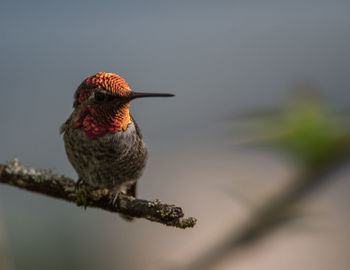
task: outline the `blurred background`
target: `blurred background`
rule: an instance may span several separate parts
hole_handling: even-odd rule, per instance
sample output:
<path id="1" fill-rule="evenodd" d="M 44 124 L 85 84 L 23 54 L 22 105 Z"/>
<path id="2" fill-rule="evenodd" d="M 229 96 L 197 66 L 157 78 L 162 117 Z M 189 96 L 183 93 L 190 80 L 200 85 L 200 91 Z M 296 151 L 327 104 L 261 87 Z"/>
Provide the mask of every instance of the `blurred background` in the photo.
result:
<path id="1" fill-rule="evenodd" d="M 110 213 L 96 209 L 84 209 L 65 202 L 0 185 L 0 269 L 161 269 L 195 265 L 206 254 L 215 254 L 216 246 L 240 234 L 247 224 L 259 224 L 258 211 L 281 194 L 288 194 L 289 186 L 296 179 L 306 179 L 304 171 L 321 172 L 316 176 L 324 177 L 323 169 L 338 160 L 337 151 L 348 146 L 344 141 L 347 127 L 344 113 L 350 104 L 350 1 L 344 1 L 138 1 L 14 1 L 2 0 L 0 12 L 0 71 L 1 91 L 0 121 L 1 127 L 0 164 L 17 156 L 23 165 L 41 168 L 53 168 L 56 172 L 76 179 L 76 174 L 68 162 L 58 129 L 72 111 L 73 93 L 83 79 L 100 71 L 117 73 L 126 79 L 135 91 L 161 91 L 174 93 L 176 98 L 138 100 L 132 103 L 131 111 L 141 128 L 150 152 L 148 165 L 139 184 L 139 198 L 157 199 L 182 206 L 187 215 L 198 217 L 198 223 L 193 229 L 181 230 L 142 220 L 130 224 Z M 211 269 L 318 269 L 347 270 L 350 266 L 350 216 L 349 209 L 350 167 L 344 162 L 330 173 L 320 187 L 286 203 L 298 208 L 297 217 L 283 226 L 276 226 L 269 234 L 226 252 L 211 261 Z M 317 108 L 310 113 L 304 106 L 288 106 L 296 99 L 303 100 L 305 96 L 297 94 L 306 86 L 317 96 Z M 285 115 L 287 110 L 298 111 L 302 111 L 291 125 L 302 130 L 297 136 L 276 140 L 277 135 L 282 138 L 291 123 Z M 303 131 L 310 126 L 315 127 L 308 141 L 305 147 Z M 320 133 L 325 135 L 309 149 L 309 144 Z M 298 124 L 301 119 L 310 119 L 300 127 Z M 261 148 L 256 142 L 267 141 Z"/>

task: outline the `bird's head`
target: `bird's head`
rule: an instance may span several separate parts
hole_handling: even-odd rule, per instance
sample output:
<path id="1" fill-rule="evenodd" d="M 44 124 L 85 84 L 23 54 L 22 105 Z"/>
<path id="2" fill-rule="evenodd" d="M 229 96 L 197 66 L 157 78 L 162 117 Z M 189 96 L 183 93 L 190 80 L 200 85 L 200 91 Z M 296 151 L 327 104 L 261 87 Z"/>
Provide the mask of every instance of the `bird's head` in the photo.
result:
<path id="1" fill-rule="evenodd" d="M 80 85 L 76 91 L 74 97 L 74 101 L 73 108 L 79 112 L 79 119 L 73 123 L 73 128 L 80 128 L 84 129 L 87 136 L 91 138 L 103 136 L 108 133 L 114 133 L 127 130 L 128 126 L 132 121 L 129 110 L 130 101 L 137 98 L 146 97 L 169 97 L 173 96 L 172 94 L 158 93 L 143 93 L 132 91 L 128 83 L 119 75 L 111 73 L 100 72 L 85 79 Z"/>

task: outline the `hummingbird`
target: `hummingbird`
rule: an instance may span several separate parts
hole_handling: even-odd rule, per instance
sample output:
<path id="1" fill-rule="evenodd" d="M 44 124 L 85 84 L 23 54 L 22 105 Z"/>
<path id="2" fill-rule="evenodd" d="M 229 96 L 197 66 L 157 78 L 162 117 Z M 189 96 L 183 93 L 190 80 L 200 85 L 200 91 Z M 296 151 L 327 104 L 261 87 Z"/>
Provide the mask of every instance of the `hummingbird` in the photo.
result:
<path id="1" fill-rule="evenodd" d="M 85 79 L 76 90 L 74 95 L 73 112 L 60 128 L 60 133 L 63 137 L 67 157 L 78 175 L 78 183 L 85 184 L 100 189 L 106 188 L 116 197 L 120 192 L 130 196 L 136 197 L 136 187 L 137 181 L 141 176 L 147 160 L 148 154 L 147 148 L 142 138 L 141 130 L 130 113 L 130 102 L 135 99 L 149 97 L 170 97 L 175 95 L 166 93 L 152 93 L 134 92 L 125 79 L 114 73 L 100 72 Z"/>

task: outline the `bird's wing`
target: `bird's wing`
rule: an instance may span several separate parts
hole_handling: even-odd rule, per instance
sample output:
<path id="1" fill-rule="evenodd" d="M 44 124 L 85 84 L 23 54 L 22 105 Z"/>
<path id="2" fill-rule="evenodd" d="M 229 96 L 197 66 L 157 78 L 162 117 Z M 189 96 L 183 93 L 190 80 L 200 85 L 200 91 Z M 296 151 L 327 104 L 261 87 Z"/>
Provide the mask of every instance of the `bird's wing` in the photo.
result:
<path id="1" fill-rule="evenodd" d="M 132 120 L 134 123 L 137 134 L 138 135 L 140 139 L 142 139 L 142 135 L 141 130 L 133 117 L 131 115 Z"/>
<path id="2" fill-rule="evenodd" d="M 59 134 L 63 134 L 66 130 L 68 126 L 68 122 L 70 122 L 68 120 L 62 124 L 59 129 Z"/>

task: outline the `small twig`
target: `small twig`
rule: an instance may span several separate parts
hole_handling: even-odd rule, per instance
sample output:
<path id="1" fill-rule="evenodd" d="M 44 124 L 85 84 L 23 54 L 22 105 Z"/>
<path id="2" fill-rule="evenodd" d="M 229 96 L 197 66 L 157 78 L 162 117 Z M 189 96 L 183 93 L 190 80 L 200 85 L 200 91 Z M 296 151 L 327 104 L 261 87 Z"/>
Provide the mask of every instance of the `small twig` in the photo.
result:
<path id="1" fill-rule="evenodd" d="M 108 189 L 95 190 L 90 187 L 84 186 L 78 189 L 75 188 L 75 183 L 72 179 L 54 174 L 51 170 L 46 170 L 30 168 L 26 168 L 19 164 L 18 160 L 14 159 L 6 165 L 0 165 L 0 183 L 8 184 L 19 188 L 43 194 L 52 197 L 75 203 L 80 206 L 98 208 L 112 212 L 116 212 L 124 214 L 131 217 L 142 218 L 155 222 L 184 229 L 184 228 L 193 227 L 196 223 L 196 219 L 191 217 L 185 219 L 183 209 L 174 205 L 164 204 L 158 200 L 154 201 L 146 201 L 122 194 L 119 194 L 114 204 L 110 203 L 112 196 Z"/>

